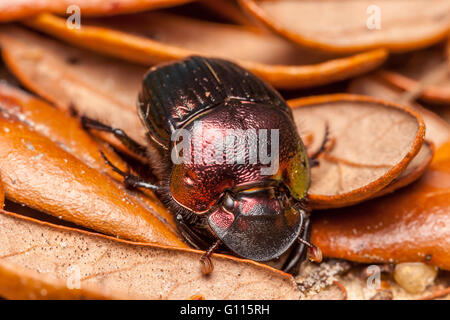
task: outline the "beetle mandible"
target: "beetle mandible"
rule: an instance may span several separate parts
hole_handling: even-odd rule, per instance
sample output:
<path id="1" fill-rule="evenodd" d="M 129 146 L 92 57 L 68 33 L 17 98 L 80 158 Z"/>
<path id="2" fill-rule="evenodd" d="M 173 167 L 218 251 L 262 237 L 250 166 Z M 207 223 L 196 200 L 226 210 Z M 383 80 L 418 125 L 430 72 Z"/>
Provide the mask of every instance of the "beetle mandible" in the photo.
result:
<path id="1" fill-rule="evenodd" d="M 180 234 L 192 246 L 206 251 L 201 260 L 203 273 L 207 274 L 214 269 L 209 256 L 221 245 L 241 257 L 257 261 L 268 261 L 280 256 L 296 243 L 296 247 L 283 269 L 288 272 L 299 262 L 308 248 L 310 260 L 321 260 L 320 250 L 309 242 L 309 211 L 307 207 L 307 194 L 310 184 L 310 168 L 316 156 L 309 158 L 294 122 L 292 113 L 286 102 L 276 90 L 255 75 L 231 62 L 221 59 L 193 56 L 183 60 L 153 67 L 144 76 L 142 88 L 138 98 L 138 114 L 147 131 L 147 146 L 142 146 L 128 136 L 121 130 L 110 127 L 83 116 L 82 121 L 85 128 L 111 132 L 130 150 L 149 159 L 149 163 L 159 181 L 155 183 L 145 181 L 137 176 L 121 171 L 106 159 L 107 163 L 123 176 L 126 186 L 152 189 L 174 215 Z M 213 142 L 219 136 L 229 142 L 213 162 L 197 156 L 218 145 Z M 267 162 L 255 161 L 262 154 L 251 154 L 262 148 L 277 155 L 272 172 L 267 167 Z M 241 162 L 228 161 L 230 148 Z M 230 132 L 246 144 L 239 144 L 234 140 L 227 140 Z M 276 132 L 277 141 L 267 138 L 270 130 L 272 139 Z M 180 152 L 181 144 L 188 148 Z M 177 160 L 183 159 L 189 161 L 174 161 L 174 155 Z"/>

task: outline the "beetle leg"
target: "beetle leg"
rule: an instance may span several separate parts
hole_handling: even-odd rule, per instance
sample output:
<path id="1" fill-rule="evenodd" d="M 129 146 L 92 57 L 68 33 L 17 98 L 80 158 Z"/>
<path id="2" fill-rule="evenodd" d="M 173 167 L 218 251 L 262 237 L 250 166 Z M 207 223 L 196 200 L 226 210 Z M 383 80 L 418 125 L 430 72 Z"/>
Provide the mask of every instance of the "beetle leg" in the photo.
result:
<path id="1" fill-rule="evenodd" d="M 293 253 L 289 257 L 283 267 L 283 271 L 287 273 L 291 273 L 298 264 L 304 255 L 306 247 L 308 250 L 308 256 L 309 260 L 318 263 L 322 261 L 322 253 L 320 249 L 316 246 L 308 241 L 309 235 L 309 230 L 310 220 L 306 213 L 302 210 L 298 210 L 300 214 L 302 220 L 302 224 L 299 237 L 297 240 L 297 246 L 293 249 Z"/>
<path id="2" fill-rule="evenodd" d="M 316 246 L 308 241 L 308 237 L 310 220 L 308 216 L 307 218 L 305 211 L 299 210 L 303 218 L 304 224 L 302 224 L 300 235 L 302 235 L 296 240 L 302 245 L 308 247 L 308 259 L 313 262 L 320 263 L 322 260 L 322 253 L 320 249 Z"/>
<path id="3" fill-rule="evenodd" d="M 86 129 L 91 129 L 111 133 L 127 148 L 131 151 L 140 156 L 145 157 L 147 156 L 147 151 L 146 147 L 140 144 L 127 135 L 123 130 L 117 128 L 113 128 L 102 123 L 96 120 L 89 118 L 85 116 L 82 116 L 81 119 L 82 126 Z"/>
<path id="4" fill-rule="evenodd" d="M 107 165 L 111 167 L 113 171 L 117 173 L 123 177 L 124 179 L 124 183 L 127 188 L 142 188 L 151 190 L 156 191 L 154 190 L 158 190 L 162 187 L 148 182 L 144 180 L 137 176 L 133 175 L 130 171 L 126 172 L 123 171 L 118 168 L 113 164 L 110 161 L 100 149 L 100 151 L 101 155 L 105 161 Z"/>
<path id="5" fill-rule="evenodd" d="M 179 229 L 179 231 L 185 240 L 193 247 L 197 249 L 206 248 L 208 247 L 208 243 L 204 240 L 196 233 L 192 229 L 192 228 L 188 226 L 184 220 L 182 215 L 178 214 L 176 217 L 176 222 Z"/>
<path id="6" fill-rule="evenodd" d="M 325 131 L 325 135 L 321 145 L 319 149 L 312 155 L 309 158 L 310 167 L 315 167 L 319 165 L 319 161 L 317 160 L 320 155 L 327 151 L 327 145 L 330 140 L 329 133 L 329 126 L 327 122 L 326 124 Z"/>
<path id="7" fill-rule="evenodd" d="M 284 265 L 282 269 L 284 272 L 288 273 L 292 273 L 304 255 L 305 253 L 305 249 L 306 245 L 302 242 L 298 241 L 293 249 L 292 253 L 290 255 Z M 303 220 L 305 224 L 302 224 L 302 226 L 300 234 L 300 238 L 306 240 L 308 237 L 309 223 L 310 225 L 309 219 L 305 217 L 307 221 Z"/>
<path id="8" fill-rule="evenodd" d="M 201 269 L 203 274 L 206 275 L 210 274 L 214 269 L 214 266 L 210 258 L 212 254 L 219 246 L 222 243 L 221 240 L 217 240 L 201 257 L 200 259 Z"/>
<path id="9" fill-rule="evenodd" d="M 309 250 L 308 251 L 308 259 L 313 262 L 319 263 L 322 262 L 323 257 L 320 248 L 310 243 L 304 239 L 300 238 L 298 238 L 298 241 L 303 244 L 307 246 Z"/>

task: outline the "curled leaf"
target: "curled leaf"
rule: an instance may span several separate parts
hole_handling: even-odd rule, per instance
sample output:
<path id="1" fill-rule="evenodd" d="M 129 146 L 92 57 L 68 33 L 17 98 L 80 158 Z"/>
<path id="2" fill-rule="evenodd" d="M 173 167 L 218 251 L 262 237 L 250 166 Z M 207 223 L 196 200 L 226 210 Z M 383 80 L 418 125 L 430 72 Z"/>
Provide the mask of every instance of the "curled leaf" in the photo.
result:
<path id="1" fill-rule="evenodd" d="M 94 141 L 82 128 L 80 122 L 66 113 L 50 105 L 44 101 L 29 94 L 21 90 L 5 84 L 0 83 L 0 111 L 3 111 L 13 116 L 40 134 L 45 136 L 65 150 L 78 158 L 93 168 L 113 175 L 112 170 L 106 164 L 99 151 L 100 149 L 121 169 L 126 170 L 126 166 L 115 153 L 105 146 L 101 146 Z"/>
<path id="2" fill-rule="evenodd" d="M 419 97 L 428 102 L 439 104 L 450 105 L 450 72 L 448 66 L 448 59 L 445 48 L 441 45 L 419 51 L 399 56 L 398 59 L 401 62 L 378 72 L 377 75 L 391 84 L 399 88 Z"/>
<path id="3" fill-rule="evenodd" d="M 209 10 L 228 21 L 233 22 L 237 24 L 244 25 L 252 25 L 251 21 L 248 18 L 244 12 L 240 9 L 235 0 L 197 0 L 200 4 Z"/>
<path id="4" fill-rule="evenodd" d="M 6 111 L 9 115 L 13 116 L 40 134 L 50 139 L 60 147 L 86 164 L 91 167 L 109 175 L 122 183 L 123 177 L 114 172 L 101 156 L 100 150 L 106 155 L 108 159 L 123 171 L 127 171 L 127 166 L 122 159 L 105 144 L 94 141 L 81 127 L 79 121 L 69 115 L 65 112 L 50 105 L 42 100 L 11 86 L 4 84 L 0 84 L 0 111 Z M 156 213 L 166 224 L 170 224 L 172 229 L 176 230 L 173 217 L 155 196 L 151 191 L 145 191 L 145 195 L 140 192 L 133 192 L 126 190 L 129 196 L 133 197 L 149 210 Z"/>
<path id="5" fill-rule="evenodd" d="M 97 231 L 136 241 L 153 242 L 177 246 L 186 246 L 178 237 L 176 233 L 161 220 L 156 212 L 149 210 L 131 196 L 109 178 L 88 166 L 55 144 L 47 138 L 31 130 L 23 124 L 10 119 L 0 118 L 0 170 L 7 198 L 17 203 L 25 204 L 30 207 L 60 218 Z"/>
<path id="6" fill-rule="evenodd" d="M 188 299 L 193 296 L 200 295 L 207 299 L 298 299 L 300 294 L 291 276 L 266 266 L 251 261 L 239 259 L 223 255 L 213 255 L 212 259 L 215 267 L 214 273 L 207 277 L 203 276 L 198 265 L 202 252 L 196 250 L 175 248 L 146 244 L 133 243 L 83 231 L 53 225 L 1 211 L 0 216 L 0 242 L 6 244 L 0 247 L 0 274 L 3 265 L 7 263 L 27 270 L 26 275 L 31 273 L 35 276 L 39 275 L 39 281 L 48 278 L 55 282 L 69 284 L 68 289 L 61 288 L 60 293 L 67 296 L 73 294 L 69 287 L 80 286 L 76 293 L 89 290 L 90 296 L 97 294 L 108 298 L 151 299 Z M 0 285 L 0 295 L 7 297 L 17 297 L 16 293 Z M 28 289 L 28 284 L 16 282 L 17 291 Z M 1 281 L 8 281 L 11 275 Z M 21 234 L 20 240 L 16 235 Z"/>
<path id="7" fill-rule="evenodd" d="M 145 144 L 145 131 L 138 119 L 135 106 L 140 88 L 142 75 L 145 73 L 146 69 L 97 55 L 61 44 L 20 28 L 12 26 L 0 26 L 0 42 L 4 59 L 8 67 L 25 86 L 47 100 L 52 102 L 58 107 L 65 110 L 72 108 L 82 115 L 101 120 L 105 123 L 123 130 L 132 137 Z"/>
<path id="8" fill-rule="evenodd" d="M 2 22 L 25 18 L 43 12 L 50 12 L 60 14 L 74 14 L 75 8 L 79 8 L 83 15 L 111 15 L 123 13 L 137 12 L 152 9 L 174 6 L 193 1 L 191 0 L 118 0 L 110 1 L 106 0 L 102 1 L 82 0 L 60 0 L 56 1 L 48 0 L 2 0 L 0 3 L 0 21 Z"/>
<path id="9" fill-rule="evenodd" d="M 81 300 L 92 299 L 101 300 L 113 298 L 126 300 L 127 296 L 121 296 L 117 293 L 103 292 L 97 289 L 91 290 L 87 288 L 79 289 L 68 289 L 67 281 L 60 280 L 50 275 L 44 275 L 37 270 L 31 270 L 17 264 L 0 261 L 0 294 L 5 298 L 15 300 L 69 300 Z"/>
<path id="10" fill-rule="evenodd" d="M 438 42 L 447 36 L 450 28 L 450 3 L 446 0 L 434 0 L 432 6 L 428 0 L 417 0 L 413 1 L 393 0 L 386 1 L 380 0 L 360 0 L 340 1 L 336 0 L 314 1 L 298 1 L 280 0 L 276 1 L 260 0 L 238 0 L 243 8 L 272 30 L 298 44 L 327 51 L 345 53 L 384 47 L 392 51 L 401 51 L 412 50 Z"/>
<path id="11" fill-rule="evenodd" d="M 398 189 L 402 188 L 412 183 L 421 177 L 428 168 L 433 158 L 434 152 L 434 145 L 425 140 L 421 147 L 419 152 L 412 160 L 403 172 L 396 178 L 387 186 L 375 194 L 374 197 L 378 197 L 386 194 L 391 193 Z"/>
<path id="12" fill-rule="evenodd" d="M 349 92 L 353 93 L 366 95 L 398 103 L 405 103 L 402 99 L 403 95 L 401 91 L 390 85 L 384 80 L 379 77 L 373 76 L 365 76 L 352 80 L 349 87 Z M 450 140 L 450 125 L 433 112 L 414 102 L 406 102 L 407 106 L 412 108 L 421 115 L 426 125 L 426 134 L 425 138 L 433 143 L 438 148 Z"/>
<path id="13" fill-rule="evenodd" d="M 316 146 L 320 146 L 328 129 L 331 147 L 319 157 L 320 164 L 311 170 L 311 187 L 309 191 L 309 198 L 312 206 L 316 208 L 325 208 L 345 206 L 368 199 L 387 186 L 402 173 L 417 154 L 422 146 L 425 129 L 424 123 L 416 113 L 399 105 L 363 96 L 337 94 L 333 95 L 296 99 L 289 102 L 293 109 L 294 119 L 297 125 L 300 135 L 304 137 L 311 136 Z"/>
<path id="14" fill-rule="evenodd" d="M 365 76 L 352 80 L 348 90 L 353 93 L 368 95 L 399 103 L 405 103 L 419 113 L 422 117 L 426 125 L 426 133 L 425 138 L 433 144 L 435 148 L 439 148 L 444 144 L 450 140 L 450 125 L 436 114 L 414 102 L 407 102 L 403 101 L 404 95 L 401 90 L 391 86 L 386 81 L 379 77 L 375 76 Z M 427 164 L 431 159 L 426 158 L 430 151 L 423 148 L 429 148 L 429 143 L 424 143 L 420 152 L 413 160 L 405 171 L 388 187 L 382 190 L 381 194 L 389 193 L 414 181 L 421 176 L 427 167 Z"/>
<path id="15" fill-rule="evenodd" d="M 48 14 L 27 20 L 27 25 L 79 46 L 134 62 L 147 65 L 179 59 L 195 54 L 221 57 L 235 61 L 278 88 L 291 88 L 310 87 L 315 85 L 329 83 L 369 71 L 377 67 L 385 60 L 387 53 L 384 49 L 375 50 L 347 57 L 340 57 L 324 53 L 313 53 L 298 47 L 258 29 L 246 26 L 237 26 L 215 23 L 159 13 L 146 13 L 126 17 L 97 19 L 85 21 L 82 29 L 67 29 L 65 20 Z"/>
<path id="16" fill-rule="evenodd" d="M 321 248 L 325 256 L 367 263 L 381 263 L 422 262 L 437 266 L 442 269 L 450 270 L 450 210 L 450 154 L 447 148 L 442 148 L 437 151 L 440 161 L 434 161 L 422 178 L 412 185 L 393 194 L 379 199 L 369 201 L 344 210 L 338 209 L 325 212 L 319 212 L 314 215 L 312 225 L 312 241 Z"/>

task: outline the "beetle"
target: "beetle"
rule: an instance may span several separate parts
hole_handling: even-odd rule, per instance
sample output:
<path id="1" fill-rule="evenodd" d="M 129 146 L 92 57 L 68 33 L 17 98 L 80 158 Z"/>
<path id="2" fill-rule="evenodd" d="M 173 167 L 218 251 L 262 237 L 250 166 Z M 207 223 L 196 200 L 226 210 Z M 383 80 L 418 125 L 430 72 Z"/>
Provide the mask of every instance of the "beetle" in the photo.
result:
<path id="1" fill-rule="evenodd" d="M 141 91 L 138 98 L 138 114 L 146 130 L 147 146 L 142 146 L 121 130 L 107 126 L 95 120 L 82 117 L 83 128 L 111 132 L 131 151 L 148 159 L 153 172 L 158 179 L 157 183 L 146 181 L 135 175 L 120 170 L 104 157 L 106 162 L 117 172 L 123 176 L 125 185 L 131 188 L 146 188 L 154 191 L 175 217 L 178 230 L 187 243 L 196 248 L 206 250 L 201 259 L 203 273 L 208 274 L 214 269 L 209 256 L 221 246 L 241 257 L 257 261 L 268 261 L 279 257 L 295 244 L 295 248 L 283 268 L 287 273 L 305 256 L 307 247 L 310 260 L 321 261 L 320 249 L 309 243 L 309 211 L 307 205 L 307 194 L 310 184 L 310 168 L 314 160 L 324 147 L 325 141 L 315 156 L 309 158 L 294 122 L 292 113 L 286 102 L 276 90 L 252 73 L 233 63 L 222 59 L 193 56 L 183 60 L 152 67 L 144 77 Z M 219 146 L 213 140 L 218 137 L 228 141 L 226 152 L 232 151 L 241 162 L 237 163 L 228 160 L 224 151 L 211 161 L 195 157 L 204 155 L 206 149 Z M 267 162 L 255 160 L 261 153 L 254 155 L 255 151 L 270 148 L 272 156 L 277 154 L 272 172 L 268 169 Z M 231 131 L 234 137 L 248 142 L 240 145 L 234 140 L 227 140 Z M 268 130 L 272 136 L 268 142 Z M 186 148 L 180 151 L 182 145 Z"/>

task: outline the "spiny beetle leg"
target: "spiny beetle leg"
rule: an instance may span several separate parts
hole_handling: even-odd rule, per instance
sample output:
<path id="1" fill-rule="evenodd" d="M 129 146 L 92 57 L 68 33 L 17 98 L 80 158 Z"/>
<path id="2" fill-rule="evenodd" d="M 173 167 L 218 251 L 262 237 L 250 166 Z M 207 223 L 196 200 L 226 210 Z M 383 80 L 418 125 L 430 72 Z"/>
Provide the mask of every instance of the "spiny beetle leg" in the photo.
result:
<path id="1" fill-rule="evenodd" d="M 210 258 L 210 257 L 214 251 L 218 248 L 221 243 L 221 240 L 217 240 L 201 257 L 200 259 L 201 269 L 203 274 L 206 275 L 210 274 L 214 270 L 214 266 Z"/>
<path id="2" fill-rule="evenodd" d="M 304 224 L 302 227 L 302 236 L 297 239 L 300 244 L 305 246 L 308 247 L 308 258 L 311 262 L 315 262 L 318 263 L 322 262 L 322 253 L 319 247 L 311 243 L 306 239 L 309 237 L 307 237 L 309 225 L 309 220 L 308 218 L 307 223 L 308 225 Z"/>
<path id="3" fill-rule="evenodd" d="M 300 235 L 297 242 L 296 247 L 294 247 L 293 251 L 290 255 L 282 268 L 284 272 L 289 273 L 293 273 L 295 268 L 302 259 L 305 254 L 305 249 L 308 248 L 308 260 L 319 263 L 322 261 L 322 253 L 320 249 L 316 246 L 308 241 L 309 235 L 309 230 L 310 220 L 308 216 L 303 211 L 299 210 L 302 218 L 302 226 L 300 231 Z"/>
<path id="4" fill-rule="evenodd" d="M 176 217 L 176 221 L 179 231 L 184 239 L 193 247 L 197 249 L 207 248 L 209 246 L 207 242 L 204 240 L 194 231 L 192 229 L 184 220 L 183 216 L 179 213 Z"/>
<path id="5" fill-rule="evenodd" d="M 140 156 L 145 157 L 147 156 L 147 152 L 146 148 L 134 140 L 130 137 L 122 130 L 117 128 L 113 128 L 102 123 L 96 120 L 89 118 L 85 116 L 81 116 L 81 122 L 83 127 L 88 130 L 91 129 L 111 133 L 127 148 L 134 153 Z"/>
<path id="6" fill-rule="evenodd" d="M 321 263 L 323 259 L 323 257 L 322 252 L 320 248 L 313 244 L 307 243 L 309 244 L 305 244 L 309 247 L 308 254 L 308 259 L 313 262 L 317 263 Z"/>
<path id="7" fill-rule="evenodd" d="M 130 171 L 126 172 L 123 171 L 118 168 L 113 164 L 110 161 L 100 149 L 100 151 L 101 155 L 105 161 L 107 165 L 111 167 L 113 171 L 117 173 L 123 177 L 124 179 L 124 183 L 127 188 L 142 188 L 151 190 L 155 191 L 160 189 L 160 186 L 153 184 L 141 179 L 141 178 L 130 173 Z"/>
<path id="8" fill-rule="evenodd" d="M 305 249 L 306 245 L 305 244 L 301 242 L 297 242 L 294 247 L 292 252 L 289 256 L 282 269 L 284 272 L 289 273 L 293 273 L 295 268 L 300 262 L 305 254 Z M 307 219 L 302 226 L 302 228 L 300 234 L 300 238 L 305 240 L 308 238 L 309 222 L 310 224 L 309 219 L 305 218 Z"/>

